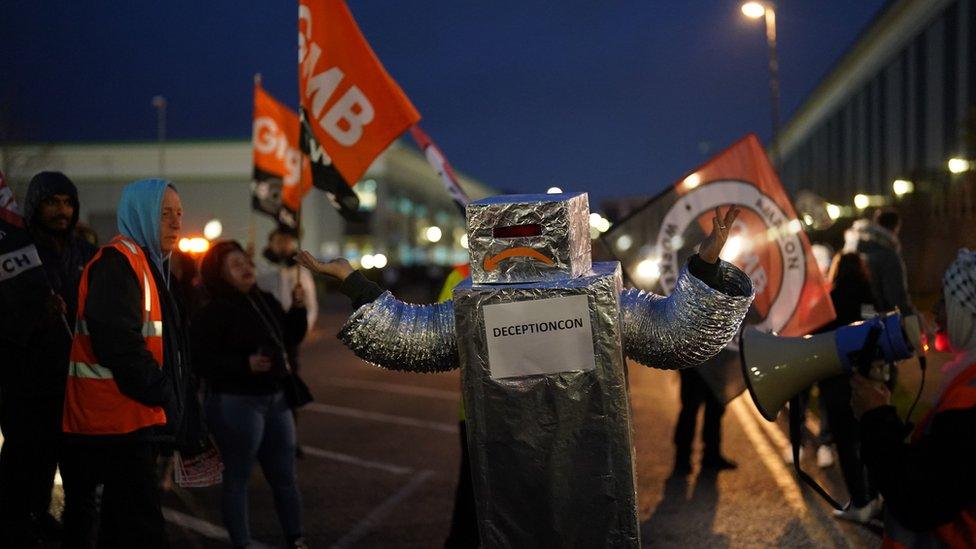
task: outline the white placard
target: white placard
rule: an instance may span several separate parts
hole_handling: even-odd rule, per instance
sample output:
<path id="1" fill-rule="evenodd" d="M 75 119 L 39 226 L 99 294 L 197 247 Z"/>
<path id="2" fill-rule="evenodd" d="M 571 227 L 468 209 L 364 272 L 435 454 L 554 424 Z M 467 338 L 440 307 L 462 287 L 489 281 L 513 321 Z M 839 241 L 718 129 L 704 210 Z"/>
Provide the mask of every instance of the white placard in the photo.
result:
<path id="1" fill-rule="evenodd" d="M 563 297 L 488 305 L 483 307 L 488 354 L 491 377 L 495 379 L 575 371 L 587 371 L 595 369 L 593 341 L 587 295 L 576 295 Z"/>

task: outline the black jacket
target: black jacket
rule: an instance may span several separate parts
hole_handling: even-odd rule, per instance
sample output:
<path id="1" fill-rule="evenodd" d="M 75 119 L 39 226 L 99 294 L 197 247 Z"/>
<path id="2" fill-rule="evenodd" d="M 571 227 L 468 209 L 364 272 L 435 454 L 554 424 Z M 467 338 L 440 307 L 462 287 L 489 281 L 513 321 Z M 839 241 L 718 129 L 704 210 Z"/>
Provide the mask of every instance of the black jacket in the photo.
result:
<path id="1" fill-rule="evenodd" d="M 860 419 L 861 447 L 862 459 L 878 489 L 884 497 L 886 506 L 902 526 L 917 531 L 928 531 L 951 520 L 965 507 L 976 504 L 976 476 L 973 469 L 976 462 L 976 408 L 944 411 L 935 415 L 926 434 L 915 445 L 904 442 L 906 429 L 892 406 L 884 406 L 867 412 Z"/>
<path id="2" fill-rule="evenodd" d="M 290 348 L 297 347 L 304 337 L 307 329 L 307 315 L 304 307 L 293 307 L 286 313 L 273 295 L 255 288 L 249 294 L 233 291 L 220 292 L 195 315 L 192 324 L 192 336 L 195 368 L 208 385 L 208 390 L 230 394 L 265 395 L 282 390 L 282 383 L 288 379 L 288 371 L 285 367 L 283 358 Z M 274 368 L 270 372 L 252 373 L 248 358 L 260 350 L 276 357 Z M 265 320 L 271 320 L 271 328 Z M 257 308 L 264 313 L 263 319 Z"/>
<path id="3" fill-rule="evenodd" d="M 17 303 L 4 303 L 11 308 L 4 311 L 5 321 L 18 322 L 26 337 L 20 344 L 5 343 L 1 350 L 3 357 L 2 379 L 6 398 L 38 398 L 63 399 L 71 342 L 69 330 L 74 330 L 78 296 L 78 287 L 83 269 L 97 251 L 95 247 L 75 234 L 74 230 L 78 220 L 78 207 L 77 190 L 68 178 L 60 174 L 50 177 L 40 174 L 32 180 L 27 192 L 24 205 L 24 217 L 41 261 L 47 285 L 66 302 L 67 308 L 65 317 L 52 313 L 48 305 L 51 296 L 47 289 L 28 295 L 17 296 Z M 45 199 L 56 194 L 70 195 L 74 206 L 74 214 L 65 233 L 60 235 L 46 234 L 37 217 L 39 205 Z"/>
<path id="4" fill-rule="evenodd" d="M 166 413 L 168 423 L 164 426 L 147 427 L 126 435 L 112 436 L 84 436 L 85 439 L 131 439 L 175 443 L 177 447 L 189 451 L 200 447 L 205 437 L 201 410 L 197 396 L 197 382 L 190 367 L 189 337 L 181 304 L 168 289 L 165 278 L 150 260 L 149 264 L 158 290 L 163 321 L 163 363 L 161 368 L 147 349 L 142 335 L 143 317 L 143 303 L 138 279 L 124 256 L 114 249 L 106 248 L 101 257 L 90 266 L 88 296 L 84 315 L 90 335 L 93 350 L 101 365 L 112 371 L 114 379 L 121 393 L 147 406 L 162 406 Z"/>
<path id="5" fill-rule="evenodd" d="M 869 268 L 874 296 L 879 308 L 879 312 L 887 312 L 897 307 L 903 315 L 914 314 L 916 311 L 909 296 L 905 263 L 901 254 L 901 246 L 896 236 L 888 230 L 866 220 L 857 220 L 851 229 L 857 238 L 856 250 L 863 255 Z"/>

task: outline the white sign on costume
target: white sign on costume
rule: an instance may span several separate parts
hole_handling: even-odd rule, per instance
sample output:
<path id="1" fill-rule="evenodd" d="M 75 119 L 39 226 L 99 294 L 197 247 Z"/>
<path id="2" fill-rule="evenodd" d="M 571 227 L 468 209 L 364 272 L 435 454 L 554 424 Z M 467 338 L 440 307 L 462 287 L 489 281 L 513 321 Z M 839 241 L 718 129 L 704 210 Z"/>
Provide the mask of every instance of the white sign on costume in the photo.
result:
<path id="1" fill-rule="evenodd" d="M 584 294 L 564 297 L 488 305 L 483 308 L 490 371 L 492 378 L 497 379 L 575 371 L 589 371 L 595 368 L 592 328 L 590 322 L 588 299 Z"/>

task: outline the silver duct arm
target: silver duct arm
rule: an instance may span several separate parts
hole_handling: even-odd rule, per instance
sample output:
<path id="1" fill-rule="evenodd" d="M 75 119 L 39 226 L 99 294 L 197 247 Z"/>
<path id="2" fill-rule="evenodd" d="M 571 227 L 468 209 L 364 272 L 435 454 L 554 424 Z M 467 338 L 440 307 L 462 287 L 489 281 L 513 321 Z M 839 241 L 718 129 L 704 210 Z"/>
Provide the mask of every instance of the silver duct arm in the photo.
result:
<path id="1" fill-rule="evenodd" d="M 667 297 L 635 289 L 627 289 L 621 295 L 624 349 L 627 356 L 644 365 L 664 369 L 679 369 L 698 365 L 715 356 L 736 335 L 754 297 L 752 282 L 745 273 L 727 262 L 720 261 L 720 290 L 714 289 L 692 275 L 684 268 L 679 275 L 674 291 Z"/>
<path id="2" fill-rule="evenodd" d="M 386 369 L 426 373 L 450 371 L 459 367 L 453 305 L 451 301 L 433 305 L 420 305 L 403 303 L 386 290 L 379 298 L 359 308 L 350 318 L 338 334 L 338 338 L 360 358 Z"/>

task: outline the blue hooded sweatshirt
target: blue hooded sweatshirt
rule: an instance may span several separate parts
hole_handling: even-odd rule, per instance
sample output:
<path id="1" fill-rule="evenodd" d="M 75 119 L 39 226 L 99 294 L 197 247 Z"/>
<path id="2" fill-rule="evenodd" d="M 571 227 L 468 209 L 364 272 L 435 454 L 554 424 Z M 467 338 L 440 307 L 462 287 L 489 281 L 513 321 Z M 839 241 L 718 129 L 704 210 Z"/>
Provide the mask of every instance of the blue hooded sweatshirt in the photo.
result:
<path id="1" fill-rule="evenodd" d="M 130 238 L 146 250 L 150 259 L 160 272 L 164 273 L 160 235 L 161 213 L 164 193 L 167 187 L 177 190 L 169 181 L 161 179 L 142 179 L 124 186 L 117 212 L 117 223 L 120 234 Z"/>

